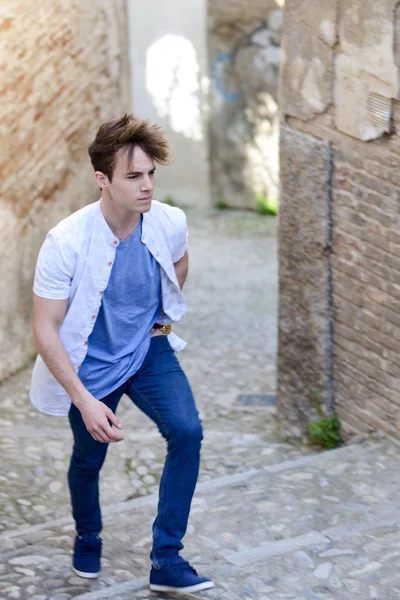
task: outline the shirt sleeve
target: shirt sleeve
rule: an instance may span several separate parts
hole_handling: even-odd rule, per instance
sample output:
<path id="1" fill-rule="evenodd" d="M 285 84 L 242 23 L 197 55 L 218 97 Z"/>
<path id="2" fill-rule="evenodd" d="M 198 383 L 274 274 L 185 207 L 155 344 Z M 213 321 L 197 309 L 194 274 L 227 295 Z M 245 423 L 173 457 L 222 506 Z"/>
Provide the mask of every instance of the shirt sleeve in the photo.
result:
<path id="1" fill-rule="evenodd" d="M 187 221 L 185 213 L 182 210 L 178 209 L 179 213 L 179 218 L 177 219 L 172 254 L 172 259 L 173 263 L 178 262 L 184 255 L 188 248 L 188 240 Z"/>
<path id="2" fill-rule="evenodd" d="M 71 268 L 71 258 L 66 250 L 61 248 L 59 241 L 51 230 L 47 236 L 40 250 L 36 266 L 34 280 L 33 291 L 36 295 L 47 299 L 60 300 L 69 298 L 73 273 L 73 268 Z"/>

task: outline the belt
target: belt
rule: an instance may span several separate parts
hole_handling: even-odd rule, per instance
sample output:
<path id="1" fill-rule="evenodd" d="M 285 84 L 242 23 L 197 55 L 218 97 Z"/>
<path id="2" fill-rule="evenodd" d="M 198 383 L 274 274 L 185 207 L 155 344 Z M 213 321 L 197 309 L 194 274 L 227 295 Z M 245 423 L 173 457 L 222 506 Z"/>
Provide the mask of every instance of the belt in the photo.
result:
<path id="1" fill-rule="evenodd" d="M 172 328 L 171 324 L 162 325 L 158 323 L 155 323 L 153 326 L 153 330 L 160 330 L 162 334 L 167 335 L 171 334 Z"/>

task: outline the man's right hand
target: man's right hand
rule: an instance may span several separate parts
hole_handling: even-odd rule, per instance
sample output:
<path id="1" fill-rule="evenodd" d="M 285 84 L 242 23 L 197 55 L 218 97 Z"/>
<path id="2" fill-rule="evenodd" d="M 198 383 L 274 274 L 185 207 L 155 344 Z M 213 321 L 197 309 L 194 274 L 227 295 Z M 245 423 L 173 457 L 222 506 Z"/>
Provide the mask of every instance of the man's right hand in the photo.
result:
<path id="1" fill-rule="evenodd" d="M 77 403 L 77 408 L 80 410 L 82 418 L 88 431 L 96 441 L 105 443 L 122 441 L 125 438 L 112 430 L 109 421 L 119 429 L 123 427 L 114 413 L 102 402 L 91 396 L 82 403 Z"/>
<path id="2" fill-rule="evenodd" d="M 103 443 L 123 441 L 123 437 L 113 431 L 109 421 L 119 429 L 123 427 L 112 411 L 103 403 L 95 398 L 84 386 L 79 378 L 59 337 L 59 330 L 67 312 L 68 298 L 63 300 L 51 300 L 34 295 L 34 308 L 33 331 L 36 348 L 50 371 L 57 380 L 64 388 L 81 414 L 87 429 L 95 440 Z"/>

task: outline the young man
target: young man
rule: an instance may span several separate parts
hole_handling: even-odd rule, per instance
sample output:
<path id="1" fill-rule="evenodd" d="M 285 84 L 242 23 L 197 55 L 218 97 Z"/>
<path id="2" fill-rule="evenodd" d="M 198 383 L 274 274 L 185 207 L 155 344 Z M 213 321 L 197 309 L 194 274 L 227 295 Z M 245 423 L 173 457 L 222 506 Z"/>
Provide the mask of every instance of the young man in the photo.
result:
<path id="1" fill-rule="evenodd" d="M 81 577 L 96 578 L 100 570 L 102 520 L 99 502 L 99 473 L 106 455 L 108 443 L 122 441 L 121 425 L 115 413 L 120 398 L 125 392 L 139 408 L 155 422 L 166 441 L 168 450 L 160 485 L 158 513 L 153 526 L 153 543 L 151 555 L 150 589 L 157 591 L 190 593 L 213 587 L 213 581 L 198 576 L 195 570 L 179 556 L 198 474 L 202 428 L 189 384 L 174 353 L 184 346 L 184 342 L 171 333 L 171 323 L 179 320 L 187 309 L 181 292 L 188 270 L 186 217 L 182 211 L 152 200 L 155 182 L 155 162 L 167 165 L 169 156 L 168 143 L 159 127 L 129 114 L 102 125 L 88 150 L 97 181 L 102 191 L 101 200 L 85 207 L 63 220 L 49 232 L 39 254 L 34 281 L 34 340 L 39 353 L 33 372 L 30 394 L 33 405 L 46 414 L 68 415 L 74 438 L 74 443 L 68 478 L 77 535 L 74 548 L 73 571 Z"/>

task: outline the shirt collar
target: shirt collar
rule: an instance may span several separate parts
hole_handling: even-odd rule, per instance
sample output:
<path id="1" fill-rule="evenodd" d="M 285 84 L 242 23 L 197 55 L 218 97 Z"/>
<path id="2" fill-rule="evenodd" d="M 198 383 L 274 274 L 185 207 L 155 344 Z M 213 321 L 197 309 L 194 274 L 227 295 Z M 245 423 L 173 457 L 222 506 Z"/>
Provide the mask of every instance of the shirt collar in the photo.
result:
<path id="1" fill-rule="evenodd" d="M 96 218 L 100 229 L 105 237 L 107 241 L 111 246 L 115 248 L 119 245 L 120 241 L 115 235 L 112 231 L 107 222 L 102 212 L 101 207 L 101 198 L 97 203 Z M 146 243 L 150 236 L 149 237 L 151 218 L 151 210 L 143 214 L 142 227 L 142 237 L 141 239 L 143 243 Z"/>
<path id="2" fill-rule="evenodd" d="M 118 246 L 120 242 L 116 235 L 113 233 L 106 220 L 102 212 L 101 207 L 101 199 L 98 203 L 96 216 L 100 229 L 105 237 L 108 243 L 115 248 Z"/>

